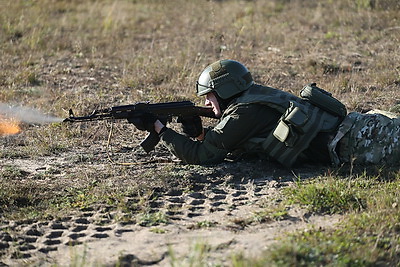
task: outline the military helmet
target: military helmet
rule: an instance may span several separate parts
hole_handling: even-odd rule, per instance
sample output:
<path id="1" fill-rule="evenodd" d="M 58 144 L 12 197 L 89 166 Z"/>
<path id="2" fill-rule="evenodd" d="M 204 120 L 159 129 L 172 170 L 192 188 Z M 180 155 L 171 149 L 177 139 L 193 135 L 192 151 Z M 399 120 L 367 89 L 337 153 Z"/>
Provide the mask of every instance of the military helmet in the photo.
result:
<path id="1" fill-rule="evenodd" d="M 197 95 L 202 96 L 210 92 L 215 92 L 219 97 L 223 99 L 227 99 L 246 90 L 253 84 L 253 80 L 251 74 L 245 66 L 238 62 L 233 60 L 220 60 L 208 66 L 201 74 L 196 84 Z"/>

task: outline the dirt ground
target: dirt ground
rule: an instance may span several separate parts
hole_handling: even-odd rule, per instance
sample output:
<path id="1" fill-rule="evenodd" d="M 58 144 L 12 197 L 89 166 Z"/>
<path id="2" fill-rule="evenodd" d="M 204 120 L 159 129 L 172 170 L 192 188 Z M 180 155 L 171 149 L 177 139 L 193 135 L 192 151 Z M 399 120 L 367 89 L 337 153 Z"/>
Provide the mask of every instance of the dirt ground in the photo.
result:
<path id="1" fill-rule="evenodd" d="M 277 220 L 256 220 L 256 214 L 264 208 L 282 202 L 281 189 L 292 185 L 297 178 L 305 179 L 324 173 L 325 169 L 317 170 L 305 167 L 298 169 L 293 172 L 285 170 L 271 163 L 258 160 L 254 160 L 220 164 L 216 166 L 196 166 L 184 165 L 177 162 L 155 163 L 147 163 L 136 166 L 117 167 L 109 162 L 104 153 L 98 153 L 99 159 L 90 162 L 89 168 L 95 172 L 101 172 L 108 168 L 123 168 L 132 175 L 132 181 L 126 181 L 126 186 L 135 182 L 135 176 L 145 171 L 156 173 L 165 173 L 176 176 L 166 178 L 171 187 L 153 186 L 154 191 L 147 197 L 150 214 L 165 214 L 169 220 L 155 225 L 133 219 L 134 214 L 108 205 L 96 205 L 46 220 L 2 221 L 0 226 L 3 230 L 0 237 L 1 261 L 3 265 L 17 266 L 22 264 L 48 266 L 55 264 L 59 266 L 111 266 L 119 264 L 123 266 L 162 266 L 202 261 L 212 264 L 230 265 L 232 256 L 241 253 L 246 256 L 257 257 L 267 248 L 285 234 L 300 230 L 334 227 L 341 215 L 329 216 L 314 215 L 296 206 L 287 206 L 287 215 Z M 17 166 L 31 177 L 50 169 L 60 170 L 51 181 L 37 181 L 43 183 L 60 183 L 67 187 L 69 183 L 78 182 L 70 179 L 71 168 L 82 172 L 86 163 L 72 165 L 75 155 L 88 153 L 84 149 L 56 156 L 34 159 L 2 159 L 2 164 Z M 113 157 L 121 158 L 121 154 L 134 155 L 132 151 L 114 153 Z M 141 201 L 135 196 L 125 198 L 126 203 Z M 165 152 L 160 147 L 158 153 L 154 152 L 153 159 Z"/>

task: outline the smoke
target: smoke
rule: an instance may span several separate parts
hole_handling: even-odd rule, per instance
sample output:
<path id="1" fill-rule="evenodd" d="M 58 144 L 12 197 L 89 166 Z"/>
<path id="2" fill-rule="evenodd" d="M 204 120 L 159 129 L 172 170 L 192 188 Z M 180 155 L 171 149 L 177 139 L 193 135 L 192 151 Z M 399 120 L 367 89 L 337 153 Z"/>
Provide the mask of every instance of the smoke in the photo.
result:
<path id="1" fill-rule="evenodd" d="M 36 109 L 23 107 L 21 106 L 13 106 L 8 104 L 2 103 L 0 103 L 0 116 L 16 119 L 22 122 L 32 124 L 44 124 L 58 122 L 60 122 L 64 119 L 44 114 L 43 113 Z"/>

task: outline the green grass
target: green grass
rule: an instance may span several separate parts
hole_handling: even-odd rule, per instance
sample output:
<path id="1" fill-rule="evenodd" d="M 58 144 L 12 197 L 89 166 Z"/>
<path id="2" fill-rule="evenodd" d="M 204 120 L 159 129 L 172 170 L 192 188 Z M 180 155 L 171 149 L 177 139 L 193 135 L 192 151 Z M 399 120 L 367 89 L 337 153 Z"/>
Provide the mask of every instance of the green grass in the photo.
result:
<path id="1" fill-rule="evenodd" d="M 267 222 L 278 221 L 286 219 L 288 216 L 288 212 L 287 207 L 281 205 L 276 207 L 266 208 L 261 211 L 255 212 L 252 221 L 260 223 Z"/>
<path id="2" fill-rule="evenodd" d="M 330 230 L 312 229 L 308 231 L 292 235 L 281 241 L 266 254 L 266 258 L 278 266 L 356 266 L 396 266 L 400 261 L 400 257 L 398 251 L 400 231 L 398 223 L 400 218 L 398 210 L 396 214 L 386 212 L 364 213 L 350 216 L 349 218 L 340 223 L 340 227 L 335 230 Z"/>
<path id="3" fill-rule="evenodd" d="M 162 212 L 157 212 L 153 213 L 148 212 L 141 214 L 138 215 L 138 221 L 139 225 L 144 226 L 156 226 L 162 224 L 167 224 L 169 220 L 166 214 Z"/>
<path id="4" fill-rule="evenodd" d="M 164 234 L 168 232 L 169 231 L 163 228 L 158 227 L 154 227 L 150 229 L 150 233 L 151 232 L 158 234 Z"/>
<path id="5" fill-rule="evenodd" d="M 398 171 L 394 178 L 384 182 L 381 177 L 362 176 L 350 179 L 344 179 L 337 177 L 322 177 L 307 181 L 298 181 L 294 187 L 285 189 L 284 193 L 288 198 L 288 203 L 296 203 L 307 207 L 310 212 L 331 214 L 336 213 L 348 214 L 335 227 L 326 229 L 320 228 L 312 228 L 283 237 L 260 258 L 247 258 L 240 254 L 233 254 L 233 266 L 343 266 L 397 266 L 400 262 L 400 255 L 398 250 L 400 243 L 400 216 L 399 199 L 400 177 Z"/>
<path id="6" fill-rule="evenodd" d="M 288 206 L 284 205 L 275 205 L 271 204 L 266 206 L 262 204 L 263 208 L 260 210 L 256 210 L 258 211 L 253 212 L 253 214 L 247 217 L 243 218 L 235 218 L 231 221 L 235 224 L 244 228 L 251 225 L 258 224 L 267 223 L 271 223 L 275 221 L 279 221 L 287 219 L 289 215 L 288 212 Z"/>
<path id="7" fill-rule="evenodd" d="M 218 223 L 214 221 L 204 220 L 202 221 L 200 221 L 196 223 L 191 227 L 189 228 L 192 229 L 203 229 L 208 228 L 215 227 L 219 224 Z"/>
<path id="8" fill-rule="evenodd" d="M 314 181 L 303 183 L 298 183 L 292 188 L 288 188 L 285 193 L 286 196 L 290 203 L 298 203 L 306 206 L 311 212 L 315 212 L 325 214 L 343 213 L 349 211 L 357 211 L 364 210 L 367 205 L 368 194 L 366 194 L 366 190 L 370 191 L 380 185 L 376 183 L 374 185 L 369 181 L 360 181 L 356 182 L 353 180 L 344 180 L 336 178 L 326 179 L 326 178 L 316 182 Z"/>

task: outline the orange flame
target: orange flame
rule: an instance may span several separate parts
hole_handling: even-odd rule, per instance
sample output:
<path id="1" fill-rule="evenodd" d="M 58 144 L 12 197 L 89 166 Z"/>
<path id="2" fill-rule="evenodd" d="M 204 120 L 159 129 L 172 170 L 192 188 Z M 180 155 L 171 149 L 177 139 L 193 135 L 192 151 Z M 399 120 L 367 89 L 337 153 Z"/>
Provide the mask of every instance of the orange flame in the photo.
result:
<path id="1" fill-rule="evenodd" d="M 0 117 L 0 136 L 17 134 L 17 133 L 21 132 L 21 129 L 18 121 L 11 119 L 7 119 Z"/>

